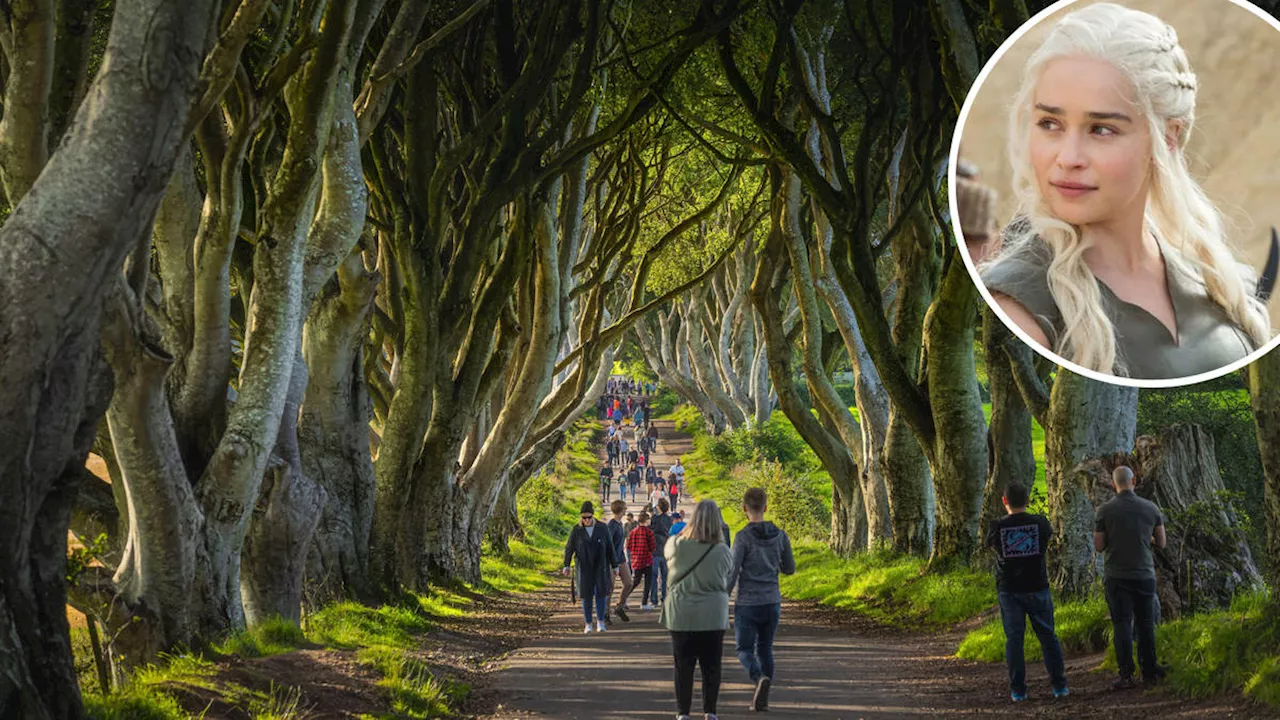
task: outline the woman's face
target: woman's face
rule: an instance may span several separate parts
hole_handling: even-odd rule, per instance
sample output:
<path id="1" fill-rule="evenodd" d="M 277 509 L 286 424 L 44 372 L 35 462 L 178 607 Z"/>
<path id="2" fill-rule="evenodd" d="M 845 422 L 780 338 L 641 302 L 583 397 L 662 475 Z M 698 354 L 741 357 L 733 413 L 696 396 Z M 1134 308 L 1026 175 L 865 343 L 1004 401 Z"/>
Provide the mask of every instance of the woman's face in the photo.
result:
<path id="1" fill-rule="evenodd" d="M 1034 93 L 1030 134 L 1030 156 L 1040 193 L 1056 217 L 1077 226 L 1110 221 L 1133 212 L 1140 217 L 1145 207 L 1151 161 L 1151 139 L 1145 120 L 1126 97 L 1132 93 L 1129 83 L 1113 65 L 1095 58 L 1065 57 L 1048 61 Z"/>

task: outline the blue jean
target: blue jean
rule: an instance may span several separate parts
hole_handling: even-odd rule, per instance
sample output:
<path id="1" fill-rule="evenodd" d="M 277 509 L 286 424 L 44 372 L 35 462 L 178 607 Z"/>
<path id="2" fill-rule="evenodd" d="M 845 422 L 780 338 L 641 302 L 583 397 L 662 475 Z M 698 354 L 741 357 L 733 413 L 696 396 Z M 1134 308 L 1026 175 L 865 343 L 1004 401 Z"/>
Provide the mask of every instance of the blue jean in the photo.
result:
<path id="1" fill-rule="evenodd" d="M 757 683 L 762 676 L 774 678 L 773 642 L 780 619 L 780 604 L 768 604 L 764 605 L 734 605 L 734 621 L 737 657 L 749 675 L 752 683 Z"/>
<path id="2" fill-rule="evenodd" d="M 597 620 L 603 623 L 607 610 L 608 595 L 602 592 L 605 588 L 596 588 L 596 594 L 594 598 L 594 602 Z M 593 621 L 592 614 L 592 597 L 588 596 L 584 594 L 582 598 L 583 611 L 586 623 L 590 625 Z"/>
<path id="3" fill-rule="evenodd" d="M 1006 640 L 1006 659 L 1009 675 L 1011 692 L 1025 695 L 1026 687 L 1024 652 L 1024 638 L 1028 618 L 1040 644 L 1044 663 L 1054 690 L 1062 690 L 1067 686 L 1062 648 L 1054 629 L 1054 608 L 1050 591 L 1046 589 L 1038 592 L 998 592 L 998 598 Z"/>
<path id="4" fill-rule="evenodd" d="M 653 567 L 653 579 L 651 595 L 651 604 L 658 605 L 665 600 L 667 589 L 668 568 L 665 556 L 655 553 Z M 662 553 L 662 548 L 659 546 L 658 553 Z"/>

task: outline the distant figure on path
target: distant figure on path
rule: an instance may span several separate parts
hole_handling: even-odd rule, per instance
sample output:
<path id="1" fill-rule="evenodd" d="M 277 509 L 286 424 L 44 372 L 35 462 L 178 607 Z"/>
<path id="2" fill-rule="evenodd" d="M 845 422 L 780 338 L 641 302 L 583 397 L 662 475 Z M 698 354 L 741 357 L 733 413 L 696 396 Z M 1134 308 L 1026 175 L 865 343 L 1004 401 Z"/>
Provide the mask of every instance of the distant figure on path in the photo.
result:
<path id="1" fill-rule="evenodd" d="M 769 693 L 774 677 L 773 643 L 780 620 L 782 598 L 779 586 L 779 574 L 793 574 L 797 569 L 788 534 L 764 517 L 767 507 L 767 494 L 762 488 L 754 487 L 745 491 L 742 508 L 748 519 L 748 525 L 738 532 L 732 551 L 734 565 L 729 584 L 730 591 L 736 584 L 738 591 L 734 611 L 737 656 L 755 687 L 750 710 L 767 711 Z"/>
<path id="2" fill-rule="evenodd" d="M 673 523 L 670 532 L 670 536 L 673 537 L 679 535 L 685 528 L 688 524 L 683 520 L 681 512 L 672 512 Z"/>
<path id="3" fill-rule="evenodd" d="M 606 629 L 605 619 L 612 575 L 618 572 L 617 555 L 614 551 L 609 531 L 603 526 L 595 523 L 593 503 L 588 501 L 583 503 L 580 512 L 580 523 L 573 528 L 565 548 L 562 574 L 568 576 L 572 562 L 576 556 L 579 588 L 586 624 L 583 633 L 590 633 L 592 629 L 592 610 L 594 602 L 595 614 L 595 630 L 603 633 Z"/>
<path id="4" fill-rule="evenodd" d="M 1165 675 L 1165 669 L 1158 663 L 1155 645 L 1156 579 L 1151 546 L 1165 548 L 1166 538 L 1161 512 L 1155 504 L 1134 494 L 1134 472 L 1128 466 L 1118 466 L 1111 475 L 1117 496 L 1097 508 L 1095 516 L 1094 548 L 1105 555 L 1104 584 L 1113 627 L 1114 644 L 1119 676 L 1112 686 L 1116 689 L 1134 688 L 1133 638 L 1136 629 L 1139 659 L 1142 669 L 1142 680 L 1145 685 L 1157 684 Z"/>
<path id="5" fill-rule="evenodd" d="M 1017 703 L 1027 698 L 1024 653 L 1024 637 L 1028 619 L 1039 641 L 1054 698 L 1065 697 L 1068 693 L 1062 648 L 1055 631 L 1054 607 L 1047 576 L 1045 550 L 1052 535 L 1050 523 L 1044 516 L 1026 513 L 1029 496 L 1027 488 L 1013 482 L 1006 488 L 1002 499 L 1007 515 L 991 522 L 985 543 L 995 550 L 997 563 L 995 573 L 1000 611 L 1006 639 L 1005 653 L 1009 676 L 1010 698 Z"/>
<path id="6" fill-rule="evenodd" d="M 675 479 L 681 490 L 683 492 L 685 485 L 685 469 L 682 463 L 682 457 L 678 456 L 676 463 L 671 466 L 668 471 L 669 476 Z"/>
<path id="7" fill-rule="evenodd" d="M 695 665 L 701 668 L 704 720 L 716 720 L 716 708 L 721 679 L 723 639 L 729 624 L 730 576 L 734 568 L 732 553 L 720 540 L 722 520 L 719 508 L 713 500 L 703 500 L 696 506 L 685 532 L 666 543 L 664 554 L 671 571 L 670 591 L 663 603 L 659 622 L 671 632 L 675 671 L 675 690 L 679 720 L 690 720 Z"/>
<path id="8" fill-rule="evenodd" d="M 599 492 L 602 505 L 608 503 L 613 481 L 613 473 L 609 463 L 605 460 L 598 474 L 599 480 Z"/>
<path id="9" fill-rule="evenodd" d="M 673 480 L 668 487 L 668 495 L 670 499 L 670 504 L 673 509 L 677 508 L 679 504 L 680 491 L 678 483 Z"/>

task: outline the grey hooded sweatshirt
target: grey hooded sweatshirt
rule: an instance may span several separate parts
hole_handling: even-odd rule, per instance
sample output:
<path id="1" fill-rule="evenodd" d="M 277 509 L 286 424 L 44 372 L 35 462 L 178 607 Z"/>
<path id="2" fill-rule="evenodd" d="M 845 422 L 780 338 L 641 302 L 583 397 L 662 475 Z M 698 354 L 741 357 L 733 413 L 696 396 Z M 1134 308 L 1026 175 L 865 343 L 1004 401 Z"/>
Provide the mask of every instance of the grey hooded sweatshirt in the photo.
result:
<path id="1" fill-rule="evenodd" d="M 794 574 L 796 566 L 789 538 L 785 532 L 768 520 L 756 523 L 750 523 L 736 534 L 733 544 L 734 567 L 729 582 L 730 591 L 737 584 L 737 605 L 766 605 L 782 603 L 779 587 L 779 573 Z"/>

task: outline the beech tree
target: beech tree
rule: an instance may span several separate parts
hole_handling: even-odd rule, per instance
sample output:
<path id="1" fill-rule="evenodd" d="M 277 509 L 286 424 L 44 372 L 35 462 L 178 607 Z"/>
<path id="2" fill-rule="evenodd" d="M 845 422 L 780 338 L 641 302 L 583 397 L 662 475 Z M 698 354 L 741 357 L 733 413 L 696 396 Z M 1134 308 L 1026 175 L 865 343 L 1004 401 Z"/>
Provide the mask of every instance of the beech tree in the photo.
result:
<path id="1" fill-rule="evenodd" d="M 40 167 L 10 163 L 5 172 L 6 196 L 13 210 L 0 231 L 0 329 L 0 369 L 6 381 L 0 391 L 1 425 L 6 441 L 0 447 L 0 615 L 0 716 L 28 718 L 75 718 L 84 715 L 71 657 L 65 609 L 66 530 L 88 450 L 112 389 L 98 345 L 99 309 L 126 256 L 146 236 L 179 151 L 209 33 L 218 11 L 218 2 L 171 3 L 160 0 L 118 0 L 100 72 L 88 88 L 56 152 Z M 52 3 L 23 3 L 4 7 L 6 27 L 17 11 L 20 31 L 49 41 Z M 47 73 L 47 50 L 6 34 L 4 50 L 9 68 L 25 63 L 26 47 L 38 53 L 29 69 Z M 6 132 L 26 133 L 9 113 L 23 110 L 6 102 Z M 24 101 L 40 103 L 38 91 Z"/>

